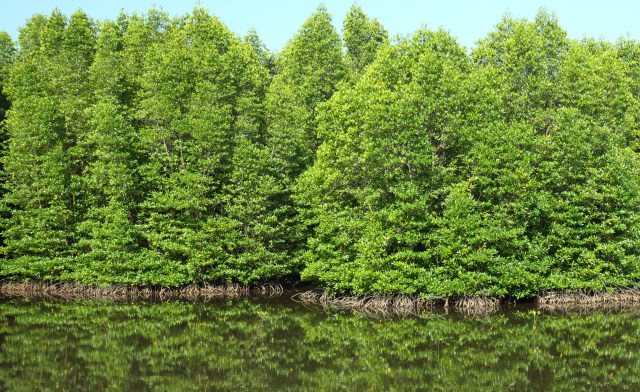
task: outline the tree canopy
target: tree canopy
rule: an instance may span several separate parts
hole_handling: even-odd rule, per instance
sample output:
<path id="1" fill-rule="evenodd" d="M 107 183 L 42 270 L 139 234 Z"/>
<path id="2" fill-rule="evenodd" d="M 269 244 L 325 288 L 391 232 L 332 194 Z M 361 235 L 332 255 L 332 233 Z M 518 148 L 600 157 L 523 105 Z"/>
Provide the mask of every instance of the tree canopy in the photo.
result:
<path id="1" fill-rule="evenodd" d="M 177 18 L 158 10 L 97 22 L 81 11 L 67 17 L 57 10 L 27 19 L 15 44 L 6 33 L 0 33 L 0 116 L 3 145 L 0 212 L 3 241 L 0 280 L 73 281 L 81 283 L 179 287 L 189 284 L 256 283 L 305 280 L 336 294 L 410 294 L 430 298 L 470 295 L 524 298 L 555 289 L 600 289 L 640 284 L 640 104 L 640 43 L 627 39 L 611 42 L 569 39 L 554 15 L 542 9 L 532 21 L 505 16 L 474 48 L 464 49 L 449 32 L 424 27 L 410 36 L 390 39 L 382 24 L 353 5 L 339 34 L 326 8 L 321 6 L 309 17 L 280 53 L 270 52 L 254 29 L 241 39 L 202 7 Z"/>

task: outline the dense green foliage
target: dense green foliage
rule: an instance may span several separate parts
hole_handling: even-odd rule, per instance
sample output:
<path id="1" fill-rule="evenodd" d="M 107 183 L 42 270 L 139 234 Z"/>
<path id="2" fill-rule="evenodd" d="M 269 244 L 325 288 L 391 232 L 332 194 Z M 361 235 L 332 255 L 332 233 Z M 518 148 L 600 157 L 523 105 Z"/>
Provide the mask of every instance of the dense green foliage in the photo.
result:
<path id="1" fill-rule="evenodd" d="M 6 140 L 5 123 L 6 113 L 11 106 L 4 88 L 7 82 L 9 71 L 9 67 L 13 61 L 15 53 L 15 49 L 10 37 L 6 32 L 0 31 L 0 156 L 4 154 L 4 148 Z M 0 198 L 2 198 L 5 192 L 4 185 L 4 181 L 0 180 Z M 0 207 L 0 217 L 6 217 L 7 210 Z M 2 232 L 0 232 L 0 244 L 4 243 L 4 236 Z M 0 172 L 4 173 L 2 161 L 0 163 Z"/>
<path id="2" fill-rule="evenodd" d="M 388 42 L 388 33 L 380 23 L 375 19 L 368 18 L 361 8 L 353 5 L 346 16 L 343 25 L 343 35 L 344 45 L 346 49 L 346 60 L 354 74 L 361 74 L 367 66 L 375 60 L 377 53 L 381 46 Z"/>
<path id="3" fill-rule="evenodd" d="M 470 51 L 460 46 L 449 33 L 422 28 L 412 36 L 390 40 L 383 26 L 354 5 L 345 18 L 342 37 L 334 28 L 326 8 L 319 6 L 280 53 L 271 53 L 253 30 L 241 40 L 203 8 L 174 19 L 155 9 L 142 16 L 122 14 L 115 20 L 97 23 L 80 11 L 67 18 L 59 12 L 31 17 L 21 31 L 16 51 L 7 34 L 0 35 L 0 118 L 4 118 L 3 194 L 0 204 L 4 257 L 0 266 L 0 280 L 67 280 L 90 284 L 125 284 L 179 287 L 191 283 L 255 283 L 303 278 L 338 294 L 402 293 L 433 297 L 485 294 L 497 297 L 527 298 L 549 289 L 602 289 L 615 286 L 636 286 L 640 281 L 640 43 L 626 39 L 616 43 L 568 39 L 553 15 L 541 10 L 532 22 L 506 17 Z"/>
<path id="4" fill-rule="evenodd" d="M 0 309 L 0 390 L 137 390 L 197 391 L 208 390 L 320 390 L 324 391 L 355 390 L 397 391 L 430 390 L 518 391 L 539 390 L 569 391 L 582 390 L 635 391 L 640 381 L 640 343 L 637 334 L 640 323 L 637 313 L 572 315 L 539 314 L 523 311 L 474 319 L 432 314 L 423 317 L 379 320 L 356 314 L 311 311 L 303 306 L 245 301 L 202 304 L 171 302 L 158 304 L 56 303 L 10 300 L 3 300 Z"/>
<path id="5" fill-rule="evenodd" d="M 10 64 L 12 63 L 15 51 L 11 38 L 6 32 L 0 31 L 0 122 L 4 121 L 6 112 L 10 105 L 7 96 L 3 90 L 3 87 L 7 82 Z"/>
<path id="6" fill-rule="evenodd" d="M 438 297 L 466 294 L 525 297 L 550 289 L 596 289 L 637 284 L 640 275 L 638 225 L 640 195 L 637 147 L 637 97 L 633 92 L 632 62 L 620 57 L 615 47 L 605 43 L 568 41 L 554 19 L 542 11 L 533 23 L 506 18 L 468 56 L 446 32 L 424 30 L 385 49 L 352 88 L 341 90 L 328 102 L 320 116 L 319 129 L 326 139 L 313 166 L 298 179 L 298 198 L 308 225 L 314 228 L 306 250 L 304 278 L 318 281 L 334 292 L 372 293 L 407 293 Z"/>
<path id="7" fill-rule="evenodd" d="M 4 166 L 6 178 L 6 193 L 3 200 L 5 207 L 10 209 L 10 215 L 5 224 L 5 248 L 12 258 L 12 262 L 5 264 L 9 274 L 19 274 L 24 270 L 50 279 L 70 267 L 77 237 L 76 227 L 86 207 L 81 197 L 82 150 L 78 148 L 78 141 L 88 130 L 88 118 L 85 111 L 90 102 L 89 68 L 93 59 L 95 39 L 95 27 L 85 14 L 78 12 L 68 19 L 56 10 L 50 17 L 35 16 L 27 24 L 20 34 L 20 52 L 11 70 L 7 88 L 12 105 L 6 121 L 8 137 Z"/>

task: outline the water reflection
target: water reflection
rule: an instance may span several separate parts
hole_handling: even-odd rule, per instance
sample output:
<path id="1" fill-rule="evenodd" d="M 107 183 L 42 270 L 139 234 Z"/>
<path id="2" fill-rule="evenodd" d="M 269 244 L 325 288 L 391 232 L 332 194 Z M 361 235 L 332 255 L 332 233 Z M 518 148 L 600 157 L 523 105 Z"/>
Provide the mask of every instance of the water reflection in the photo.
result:
<path id="1" fill-rule="evenodd" d="M 474 390 L 636 390 L 640 384 L 640 320 L 637 313 L 552 315 L 524 309 L 482 318 L 467 318 L 429 313 L 420 318 L 376 319 L 356 314 L 308 309 L 296 303 L 248 300 L 202 303 L 115 304 L 96 302 L 61 303 L 0 298 L 0 390 L 176 391 L 251 390 L 346 390 Z"/>

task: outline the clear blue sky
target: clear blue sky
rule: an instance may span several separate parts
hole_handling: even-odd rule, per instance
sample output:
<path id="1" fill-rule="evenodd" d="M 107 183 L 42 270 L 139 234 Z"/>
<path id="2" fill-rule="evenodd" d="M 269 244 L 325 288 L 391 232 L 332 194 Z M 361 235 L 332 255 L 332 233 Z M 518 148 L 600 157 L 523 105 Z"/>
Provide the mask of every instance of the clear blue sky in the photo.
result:
<path id="1" fill-rule="evenodd" d="M 355 2 L 370 16 L 378 19 L 392 35 L 411 33 L 423 25 L 433 28 L 443 27 L 459 39 L 461 44 L 470 47 L 480 38 L 486 35 L 508 10 L 514 16 L 532 19 L 539 8 L 544 7 L 558 16 L 561 25 L 572 38 L 593 37 L 613 41 L 624 35 L 640 41 L 640 0 L 610 0 L 606 1 L 580 0 L 395 0 L 388 1 L 376 0 L 360 0 Z M 278 51 L 293 36 L 304 21 L 320 4 L 325 4 L 332 15 L 334 23 L 340 32 L 343 18 L 354 0 L 183 0 L 179 1 L 157 0 L 103 0 L 89 1 L 67 0 L 0 0 L 0 28 L 17 38 L 18 28 L 23 25 L 25 20 L 36 13 L 49 14 L 55 6 L 68 15 L 80 8 L 96 19 L 111 19 L 116 17 L 121 9 L 128 13 L 135 11 L 141 13 L 158 4 L 171 15 L 182 15 L 198 4 L 208 9 L 234 32 L 243 35 L 249 28 L 255 28 L 270 49 Z"/>

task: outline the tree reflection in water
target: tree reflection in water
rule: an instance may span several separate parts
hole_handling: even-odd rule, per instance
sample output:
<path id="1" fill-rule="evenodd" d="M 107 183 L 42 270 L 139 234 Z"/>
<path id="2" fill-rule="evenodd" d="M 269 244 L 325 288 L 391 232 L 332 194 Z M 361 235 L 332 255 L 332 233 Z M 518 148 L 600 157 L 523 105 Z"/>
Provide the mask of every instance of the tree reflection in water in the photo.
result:
<path id="1" fill-rule="evenodd" d="M 460 390 L 634 390 L 640 383 L 640 319 L 637 312 L 554 315 L 522 310 L 479 318 L 429 313 L 417 318 L 378 319 L 345 312 L 328 312 L 282 301 L 247 300 L 198 303 L 179 302 L 124 304 L 85 301 L 68 303 L 7 299 L 0 300 L 0 390 L 113 390 L 126 391 L 165 390 L 169 391 L 238 390 Z"/>

